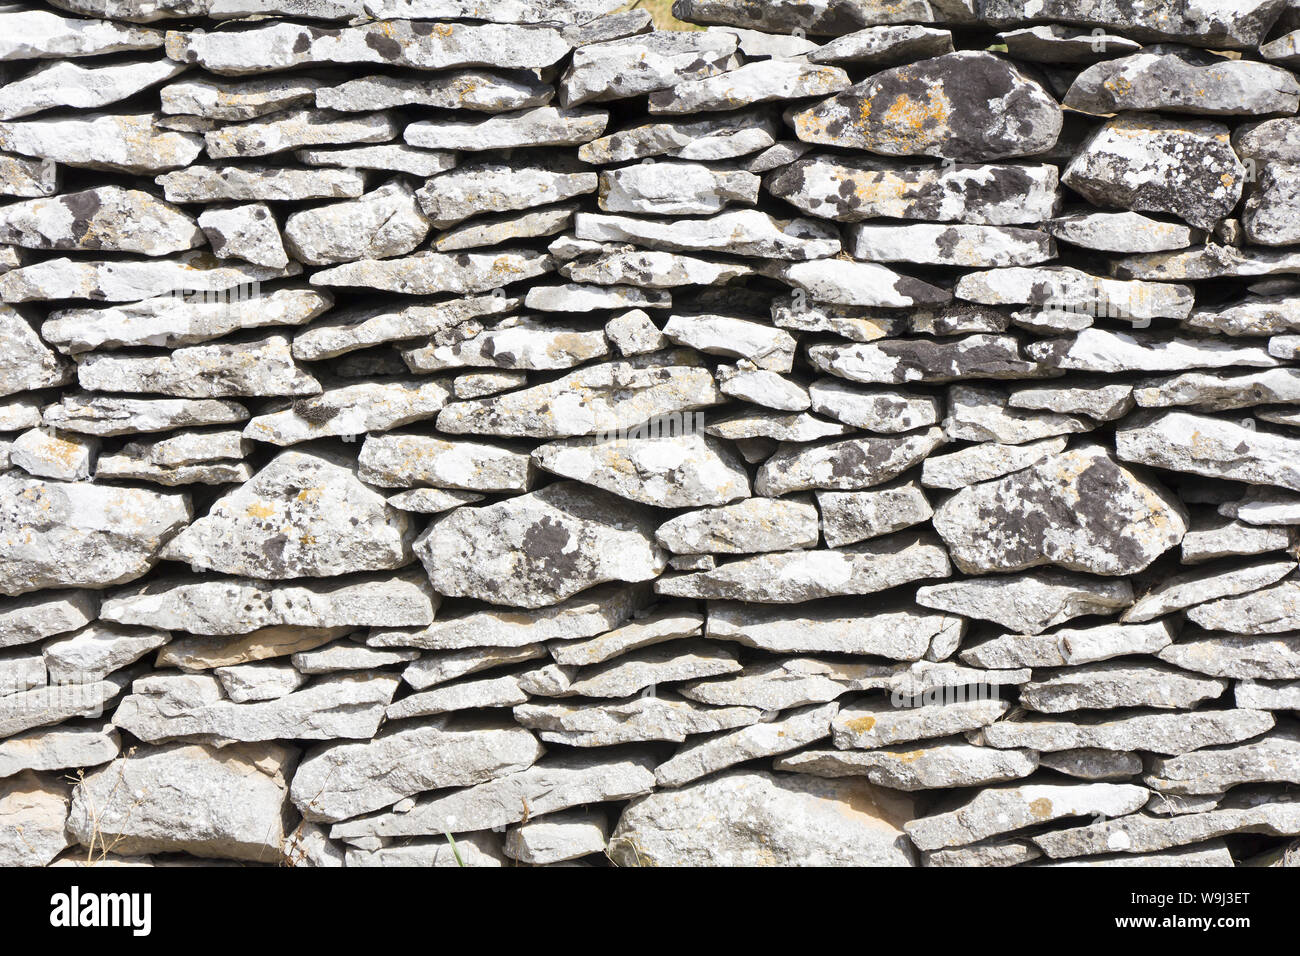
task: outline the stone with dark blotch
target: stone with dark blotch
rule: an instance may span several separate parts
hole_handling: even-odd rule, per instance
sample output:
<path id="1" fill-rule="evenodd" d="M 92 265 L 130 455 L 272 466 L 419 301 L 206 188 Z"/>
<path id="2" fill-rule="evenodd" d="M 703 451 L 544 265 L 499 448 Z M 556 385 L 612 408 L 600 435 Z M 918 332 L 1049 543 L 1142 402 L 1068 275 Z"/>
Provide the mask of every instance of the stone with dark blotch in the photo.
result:
<path id="1" fill-rule="evenodd" d="M 964 162 L 984 162 L 1044 152 L 1056 143 L 1062 124 L 1060 105 L 1043 87 L 1007 61 L 985 52 L 963 51 L 888 69 L 793 117 L 794 132 L 803 141 L 865 150 L 892 156 L 927 155 Z"/>

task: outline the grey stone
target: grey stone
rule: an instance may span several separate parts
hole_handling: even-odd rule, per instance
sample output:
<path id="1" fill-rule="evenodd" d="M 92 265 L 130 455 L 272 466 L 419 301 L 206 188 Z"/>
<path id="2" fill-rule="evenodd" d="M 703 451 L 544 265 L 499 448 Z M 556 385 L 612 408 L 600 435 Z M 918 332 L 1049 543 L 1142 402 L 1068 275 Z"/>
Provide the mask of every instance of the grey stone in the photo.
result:
<path id="1" fill-rule="evenodd" d="M 544 742 L 584 748 L 602 747 L 635 742 L 658 741 L 681 742 L 690 736 L 727 730 L 757 722 L 762 715 L 759 709 L 745 706 L 713 707 L 691 702 L 666 691 L 652 696 L 637 696 L 624 701 L 532 702 L 516 706 L 513 713 L 517 722 L 536 731 Z"/>
<path id="2" fill-rule="evenodd" d="M 1229 684 L 1226 680 L 1210 678 L 1161 664 L 1129 663 L 1122 661 L 1104 661 L 1046 674 L 1021 688 L 1021 706 L 1044 713 L 1061 713 L 1084 709 L 1110 709 L 1128 707 L 1149 707 L 1165 709 L 1188 709 L 1202 702 L 1220 697 Z"/>
<path id="3" fill-rule="evenodd" d="M 998 576 L 930 585 L 918 589 L 915 600 L 923 606 L 979 619 L 992 621 L 1019 633 L 1036 634 L 1078 616 L 1115 614 L 1133 603 L 1132 585 L 1126 580 L 1108 580 L 1060 571 L 1047 571 Z"/>
<path id="4" fill-rule="evenodd" d="M 595 192 L 598 185 L 597 174 L 561 155 L 529 165 L 493 161 L 483 161 L 463 165 L 435 177 L 414 194 L 435 228 L 443 229 L 475 215 L 531 208 Z"/>
<path id="5" fill-rule="evenodd" d="M 791 58 L 773 58 L 753 61 L 715 75 L 683 80 L 666 89 L 651 93 L 649 97 L 649 111 L 652 115 L 730 110 L 760 103 L 826 96 L 837 93 L 849 86 L 851 81 L 847 73 L 838 67 L 814 64 L 808 61 Z"/>
<path id="6" fill-rule="evenodd" d="M 121 353 L 94 353 L 83 358 L 77 366 L 78 382 L 88 391 L 152 393 L 188 398 L 217 398 L 251 396 L 291 396 L 320 394 L 321 387 L 314 377 L 294 362 L 288 337 L 276 334 L 257 339 L 185 346 L 161 356 L 144 356 Z"/>
<path id="7" fill-rule="evenodd" d="M 1165 620 L 1147 624 L 1106 624 L 1077 628 L 1062 628 L 1043 634 L 1006 634 L 968 646 L 960 652 L 961 661 L 975 666 L 989 668 L 1034 667 L 1057 667 L 1090 663 L 1118 657 L 1157 654 L 1169 646 L 1174 637 L 1172 621 Z"/>
<path id="8" fill-rule="evenodd" d="M 803 547 L 815 547 L 818 541 L 818 511 L 808 500 L 750 498 L 734 504 L 688 512 L 672 519 L 657 528 L 656 538 L 660 545 L 677 554 L 723 553 L 734 554 L 791 550 Z"/>
<path id="9" fill-rule="evenodd" d="M 740 62 L 735 53 L 738 43 L 736 35 L 725 33 L 664 31 L 582 46 L 574 51 L 572 61 L 559 83 L 559 103 L 566 108 L 589 102 L 600 102 L 636 96 L 671 87 L 683 82 L 711 76 L 724 72 Z"/>
<path id="10" fill-rule="evenodd" d="M 162 117 L 153 113 L 115 115 L 89 113 L 80 115 L 44 118 L 0 123 L 0 149 L 71 166 L 122 173 L 153 174 L 188 166 L 203 149 L 202 138 L 194 134 L 157 129 L 154 122 Z"/>
<path id="11" fill-rule="evenodd" d="M 965 627 L 963 619 L 954 615 L 927 612 L 905 607 L 872 608 L 869 614 L 849 602 L 831 601 L 785 609 L 750 606 L 742 603 L 710 602 L 706 634 L 713 639 L 734 641 L 743 645 L 780 653 L 808 653 L 829 652 L 876 656 L 907 661 L 919 659 L 934 642 L 960 636 Z"/>
<path id="12" fill-rule="evenodd" d="M 223 258 L 236 258 L 273 268 L 284 268 L 289 262 L 278 226 L 269 208 L 263 203 L 220 209 L 207 209 L 199 216 L 199 222 L 215 256 Z"/>
<path id="13" fill-rule="evenodd" d="M 1191 712 L 1149 713 L 1126 716 L 1104 714 L 1061 720 L 1043 719 L 1003 721 L 987 726 L 971 739 L 973 743 L 1000 748 L 1021 747 L 1046 752 L 1091 748 L 1119 751 L 1141 750 L 1159 754 L 1176 755 L 1211 746 L 1249 740 L 1274 727 L 1274 716 L 1262 710 L 1228 709 Z"/>
<path id="14" fill-rule="evenodd" d="M 785 753 L 829 736 L 831 719 L 839 708 L 837 703 L 829 703 L 800 709 L 781 716 L 776 720 L 760 722 L 684 744 L 673 756 L 655 768 L 656 783 L 661 787 L 677 787 L 746 761 Z"/>
<path id="15" fill-rule="evenodd" d="M 808 750 L 780 758 L 774 764 L 775 770 L 806 773 L 822 777 L 864 777 L 873 784 L 895 790 L 916 791 L 957 787 L 980 786 L 1020 779 L 1032 773 L 1038 766 L 1038 754 L 1024 750 L 997 750 L 965 744 L 940 742 L 912 748 L 886 747 L 873 750 Z"/>
<path id="16" fill-rule="evenodd" d="M 179 209 L 144 192 L 113 186 L 103 186 L 50 198 L 13 203 L 0 208 L 0 241 L 31 249 L 128 252 L 154 256 L 184 251 L 201 244 L 203 240 L 195 221 Z M 123 223 L 130 223 L 130 230 L 122 230 Z"/>
<path id="17" fill-rule="evenodd" d="M 1181 472 L 1282 487 L 1300 491 L 1300 472 L 1295 465 L 1300 447 L 1300 441 L 1287 435 L 1260 432 L 1226 420 L 1179 411 L 1171 411 L 1123 425 L 1116 432 L 1116 454 L 1120 459 Z"/>

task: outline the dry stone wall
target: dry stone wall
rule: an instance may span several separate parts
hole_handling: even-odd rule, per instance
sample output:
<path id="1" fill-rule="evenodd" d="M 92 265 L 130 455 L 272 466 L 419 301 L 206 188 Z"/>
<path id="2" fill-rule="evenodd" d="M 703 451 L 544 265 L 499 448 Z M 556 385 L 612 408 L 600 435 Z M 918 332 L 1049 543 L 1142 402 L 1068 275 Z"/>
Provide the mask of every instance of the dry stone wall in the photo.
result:
<path id="1" fill-rule="evenodd" d="M 1295 535 L 1300 509 L 1300 11 L 1283 0 L 809 0 L 678 0 L 678 32 L 615 0 L 57 0 L 0 7 L 0 864 L 223 860 L 329 866 L 550 864 L 1211 865 L 1284 862 L 1300 829 L 1300 596 Z"/>

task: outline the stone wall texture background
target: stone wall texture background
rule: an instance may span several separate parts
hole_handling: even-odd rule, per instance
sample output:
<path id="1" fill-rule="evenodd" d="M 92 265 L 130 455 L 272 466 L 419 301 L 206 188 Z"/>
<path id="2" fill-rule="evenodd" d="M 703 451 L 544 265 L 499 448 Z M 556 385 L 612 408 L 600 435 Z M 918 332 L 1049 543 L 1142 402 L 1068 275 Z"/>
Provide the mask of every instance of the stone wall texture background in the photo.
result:
<path id="1" fill-rule="evenodd" d="M 1300 280 L 1300 4 L 1286 0 L 677 0 L 672 31 L 619 0 L 58 0 L 0 6 L 0 864 L 179 864 L 205 860 L 298 865 L 1281 865 L 1299 862 L 1300 810 Z"/>

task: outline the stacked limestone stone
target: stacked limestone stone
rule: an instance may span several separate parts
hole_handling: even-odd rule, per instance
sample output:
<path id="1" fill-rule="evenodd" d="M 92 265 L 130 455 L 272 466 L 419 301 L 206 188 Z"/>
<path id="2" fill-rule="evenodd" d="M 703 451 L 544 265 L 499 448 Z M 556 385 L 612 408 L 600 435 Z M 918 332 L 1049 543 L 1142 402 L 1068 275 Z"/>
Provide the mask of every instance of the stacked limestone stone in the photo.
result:
<path id="1" fill-rule="evenodd" d="M 809 0 L 679 0 L 675 15 L 708 29 L 667 33 L 614 0 L 57 0 L 0 7 L 0 863 L 176 863 L 199 858 L 318 865 L 538 864 L 1221 865 L 1283 861 L 1300 828 L 1300 586 L 1293 530 L 1300 520 L 1300 34 L 1286 0 Z"/>

